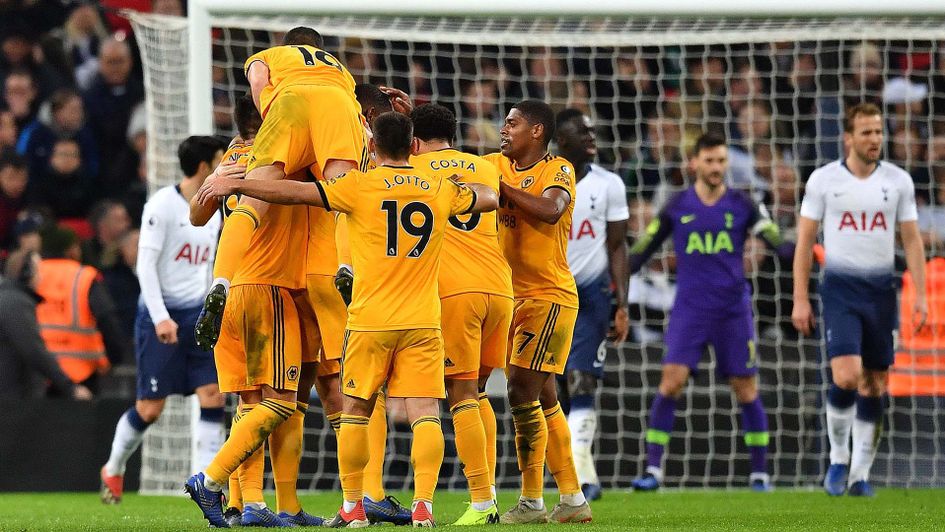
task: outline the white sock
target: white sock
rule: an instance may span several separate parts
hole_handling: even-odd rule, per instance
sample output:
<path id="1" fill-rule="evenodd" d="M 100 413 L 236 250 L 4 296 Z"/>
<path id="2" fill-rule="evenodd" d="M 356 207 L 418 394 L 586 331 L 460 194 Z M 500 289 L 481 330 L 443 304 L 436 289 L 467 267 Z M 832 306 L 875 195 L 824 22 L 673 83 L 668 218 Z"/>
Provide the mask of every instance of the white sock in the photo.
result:
<path id="1" fill-rule="evenodd" d="M 425 505 L 430 515 L 434 514 L 433 513 L 433 507 L 432 502 L 421 500 L 414 500 L 412 503 L 411 510 L 412 512 L 416 511 L 417 506 L 421 504 Z"/>
<path id="2" fill-rule="evenodd" d="M 663 480 L 663 472 L 661 468 L 653 466 L 647 466 L 645 472 L 651 474 L 661 484 Z"/>
<path id="3" fill-rule="evenodd" d="M 132 427 L 127 418 L 128 415 L 126 411 L 120 418 L 117 424 L 114 437 L 110 456 L 105 466 L 106 473 L 111 476 L 124 474 L 127 462 L 132 454 L 137 450 L 143 439 L 144 431 L 139 431 Z"/>
<path id="4" fill-rule="evenodd" d="M 211 491 L 218 492 L 222 491 L 224 487 L 222 483 L 215 480 L 208 475 L 204 471 L 204 487 Z"/>
<path id="5" fill-rule="evenodd" d="M 471 505 L 476 511 L 485 511 L 491 508 L 495 503 L 491 500 L 490 501 L 476 502 L 472 502 Z"/>
<path id="6" fill-rule="evenodd" d="M 868 479 L 870 470 L 875 457 L 878 446 L 878 430 L 877 423 L 855 419 L 853 425 L 852 431 L 853 441 L 853 449 L 848 480 L 848 484 L 852 485 L 854 482 Z"/>
<path id="7" fill-rule="evenodd" d="M 252 508 L 258 510 L 262 510 L 266 508 L 267 507 L 265 502 L 247 502 L 243 505 L 248 508 Z"/>
<path id="8" fill-rule="evenodd" d="M 839 409 L 833 406 L 828 403 L 826 407 L 827 430 L 830 447 L 830 464 L 848 464 L 850 461 L 850 453 L 849 444 L 851 432 L 854 422 L 856 408 L 854 404 L 845 409 Z"/>
<path id="9" fill-rule="evenodd" d="M 568 415 L 568 423 L 571 434 L 572 451 L 579 484 L 589 484 L 598 485 L 599 481 L 594 462 L 592 451 L 597 425 L 597 414 L 595 410 L 583 408 L 576 410 L 572 409 Z"/>
<path id="10" fill-rule="evenodd" d="M 749 483 L 755 482 L 753 481 L 758 480 L 763 481 L 766 485 L 770 483 L 770 477 L 768 473 L 756 472 L 752 472 L 749 477 Z"/>
<path id="11" fill-rule="evenodd" d="M 545 508 L 544 503 L 542 498 L 537 498 L 537 499 L 520 496 L 520 503 L 529 508 L 536 510 L 541 510 Z"/>
<path id="12" fill-rule="evenodd" d="M 226 294 L 228 294 L 230 286 L 230 280 L 223 278 L 215 278 L 212 283 L 211 287 L 218 284 L 223 286 Z"/>
<path id="13" fill-rule="evenodd" d="M 497 492 L 496 487 L 494 484 L 490 486 L 491 488 L 491 492 L 493 501 L 496 501 L 497 499 Z"/>
<path id="14" fill-rule="evenodd" d="M 563 505 L 575 507 L 576 506 L 580 506 L 586 503 L 586 499 L 581 491 L 576 492 L 578 493 L 570 494 L 560 494 L 560 503 Z"/>
<path id="15" fill-rule="evenodd" d="M 349 512 L 353 511 L 353 510 L 357 504 L 357 501 L 353 501 L 343 500 L 343 511 L 345 512 Z"/>
<path id="16" fill-rule="evenodd" d="M 223 444 L 225 437 L 222 423 L 202 420 L 198 420 L 194 436 L 196 445 L 192 463 L 192 469 L 196 471 L 204 471 L 213 459 Z"/>

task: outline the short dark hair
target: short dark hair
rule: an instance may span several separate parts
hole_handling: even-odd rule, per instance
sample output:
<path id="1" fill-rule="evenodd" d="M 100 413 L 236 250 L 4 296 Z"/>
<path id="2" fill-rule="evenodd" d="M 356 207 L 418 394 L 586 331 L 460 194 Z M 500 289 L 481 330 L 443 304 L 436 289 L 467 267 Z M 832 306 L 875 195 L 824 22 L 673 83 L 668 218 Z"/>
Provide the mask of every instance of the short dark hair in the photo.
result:
<path id="1" fill-rule="evenodd" d="M 320 48 L 324 47 L 324 40 L 320 33 L 314 29 L 304 26 L 300 26 L 292 29 L 286 33 L 283 39 L 283 45 L 308 45 Z"/>
<path id="2" fill-rule="evenodd" d="M 236 98 L 233 113 L 233 119 L 241 138 L 245 140 L 257 133 L 262 123 L 262 118 L 253 100 L 250 91 Z"/>
<path id="3" fill-rule="evenodd" d="M 878 106 L 872 103 L 862 102 L 861 103 L 848 107 L 845 111 L 843 122 L 844 132 L 849 133 L 853 133 L 855 118 L 859 116 L 882 116 L 882 112 Z"/>
<path id="4" fill-rule="evenodd" d="M 726 140 L 720 135 L 713 133 L 703 133 L 696 141 L 692 153 L 694 156 L 698 156 L 701 151 L 714 148 L 720 146 L 726 146 Z"/>
<path id="5" fill-rule="evenodd" d="M 24 170 L 28 168 L 28 163 L 25 157 L 17 153 L 14 149 L 10 148 L 0 153 L 0 171 L 1 171 L 9 167 L 19 170 Z"/>
<path id="6" fill-rule="evenodd" d="M 190 136 L 181 143 L 178 149 L 178 156 L 181 169 L 186 176 L 192 176 L 196 173 L 201 161 L 211 165 L 214 157 L 218 151 L 225 148 L 217 138 L 210 136 Z"/>
<path id="7" fill-rule="evenodd" d="M 578 109 L 574 108 L 567 108 L 557 113 L 556 118 L 556 129 L 558 129 L 567 122 L 572 120 L 579 119 L 584 116 L 584 113 Z"/>
<path id="8" fill-rule="evenodd" d="M 51 112 L 55 113 L 60 110 L 74 98 L 81 98 L 78 92 L 72 89 L 59 89 L 53 93 L 49 100 Z"/>
<path id="9" fill-rule="evenodd" d="M 373 122 L 372 127 L 373 138 L 378 151 L 391 158 L 406 158 L 410 156 L 413 134 L 413 126 L 409 117 L 397 112 L 390 112 L 379 115 Z"/>
<path id="10" fill-rule="evenodd" d="M 386 94 L 376 85 L 368 83 L 360 83 L 355 86 L 355 96 L 362 109 L 362 113 L 366 116 L 369 109 L 373 107 L 380 114 L 392 111 L 393 109 L 389 96 Z"/>
<path id="11" fill-rule="evenodd" d="M 544 102 L 539 100 L 525 100 L 514 105 L 512 108 L 519 111 L 530 125 L 542 124 L 544 133 L 543 140 L 546 147 L 555 134 L 555 115 L 551 106 Z"/>
<path id="12" fill-rule="evenodd" d="M 52 226 L 42 233 L 42 257 L 48 259 L 65 258 L 68 250 L 79 243 L 79 239 L 75 232 L 68 228 L 60 226 Z"/>
<path id="13" fill-rule="evenodd" d="M 439 104 L 427 103 L 413 109 L 410 116 L 414 129 L 414 136 L 424 141 L 443 140 L 453 144 L 457 128 L 457 121 L 454 113 L 448 108 Z"/>

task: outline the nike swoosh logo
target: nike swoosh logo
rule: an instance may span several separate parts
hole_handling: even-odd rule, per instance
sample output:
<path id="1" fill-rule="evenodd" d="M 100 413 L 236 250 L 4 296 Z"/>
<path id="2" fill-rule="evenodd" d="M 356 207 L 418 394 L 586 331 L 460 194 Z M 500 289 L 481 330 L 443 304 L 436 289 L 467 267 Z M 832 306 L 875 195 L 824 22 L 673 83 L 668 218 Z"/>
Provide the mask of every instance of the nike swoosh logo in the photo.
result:
<path id="1" fill-rule="evenodd" d="M 834 192 L 833 195 L 835 197 L 839 197 L 843 195 L 844 193 L 841 192 L 841 193 Z"/>
<path id="2" fill-rule="evenodd" d="M 687 224 L 694 220 L 695 219 L 695 215 L 685 215 L 680 218 L 680 222 L 683 224 Z"/>

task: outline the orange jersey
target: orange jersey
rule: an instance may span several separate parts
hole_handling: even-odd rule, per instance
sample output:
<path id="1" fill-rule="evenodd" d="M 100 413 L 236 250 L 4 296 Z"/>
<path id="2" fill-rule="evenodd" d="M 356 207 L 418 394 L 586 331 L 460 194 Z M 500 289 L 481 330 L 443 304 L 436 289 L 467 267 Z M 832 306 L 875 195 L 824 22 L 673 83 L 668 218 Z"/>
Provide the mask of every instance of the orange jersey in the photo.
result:
<path id="1" fill-rule="evenodd" d="M 511 268 L 515 299 L 533 299 L 549 301 L 566 307 L 577 308 L 578 302 L 576 286 L 567 261 L 567 247 L 575 196 L 574 169 L 567 160 L 549 154 L 527 168 L 517 168 L 513 162 L 499 153 L 485 155 L 485 159 L 496 165 L 505 183 L 535 196 L 541 196 L 547 189 L 560 188 L 570 193 L 570 201 L 565 212 L 556 224 L 550 225 L 530 218 L 505 199 L 501 200 L 498 212 L 499 238 L 505 256 Z"/>
<path id="2" fill-rule="evenodd" d="M 244 71 L 248 73 L 250 65 L 258 60 L 269 67 L 269 83 L 260 94 L 260 112 L 264 118 L 273 100 L 285 88 L 298 85 L 309 85 L 332 86 L 341 88 L 355 100 L 354 92 L 355 82 L 348 70 L 333 56 L 323 50 L 308 45 L 293 45 L 289 46 L 276 46 L 254 54 L 245 62 Z"/>
<path id="3" fill-rule="evenodd" d="M 497 230 L 497 217 L 495 212 L 450 217 L 442 249 L 439 282 L 439 293 L 441 298 L 462 293 L 477 292 L 513 297 L 511 271 L 500 247 Z M 446 179 L 455 174 L 465 183 L 479 183 L 498 191 L 499 173 L 493 164 L 480 157 L 451 149 L 431 152 L 412 157 L 411 164 L 440 179 Z"/>
<path id="4" fill-rule="evenodd" d="M 327 208 L 348 214 L 350 230 L 350 245 L 355 276 L 347 328 L 356 331 L 388 331 L 424 328 L 439 329 L 441 316 L 438 288 L 441 249 L 449 217 L 469 211 L 475 201 L 475 193 L 468 188 L 447 180 L 441 180 L 411 166 L 399 167 L 381 166 L 368 172 L 352 171 L 338 178 L 316 182 Z"/>
<path id="5" fill-rule="evenodd" d="M 307 207 L 309 214 L 309 235 L 308 242 L 309 250 L 307 270 L 308 275 L 327 275 L 334 276 L 338 270 L 339 265 L 338 261 L 335 231 L 336 224 L 335 214 L 318 207 Z"/>
<path id="6" fill-rule="evenodd" d="M 253 140 L 246 141 L 236 136 L 231 142 L 227 150 L 220 160 L 225 163 L 231 163 L 239 165 L 247 165 L 252 153 Z M 221 210 L 224 220 L 229 216 L 239 203 L 240 194 L 234 194 L 226 197 L 221 203 Z"/>
<path id="7" fill-rule="evenodd" d="M 308 206 L 294 206 L 272 204 L 257 223 L 257 227 L 252 235 L 250 245 L 246 254 L 242 259 L 232 281 L 232 285 L 260 284 L 277 286 L 289 289 L 304 288 L 307 263 L 309 230 Z"/>

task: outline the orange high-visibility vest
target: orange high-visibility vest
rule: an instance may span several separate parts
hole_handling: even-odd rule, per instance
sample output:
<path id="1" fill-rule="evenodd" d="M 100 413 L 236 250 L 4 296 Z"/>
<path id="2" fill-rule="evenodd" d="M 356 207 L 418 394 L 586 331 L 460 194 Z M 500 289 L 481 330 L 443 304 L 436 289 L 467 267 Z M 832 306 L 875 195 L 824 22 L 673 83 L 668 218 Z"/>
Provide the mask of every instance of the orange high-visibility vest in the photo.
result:
<path id="1" fill-rule="evenodd" d="M 86 380 L 100 368 L 109 366 L 103 339 L 90 308 L 88 296 L 90 287 L 99 274 L 97 270 L 70 259 L 47 259 L 40 262 L 38 292 L 45 300 L 37 306 L 37 316 L 42 336 L 49 351 L 56 356 L 63 372 L 74 382 L 78 383 Z"/>
<path id="2" fill-rule="evenodd" d="M 899 345 L 894 366 L 891 368 L 889 380 L 889 393 L 895 396 L 945 396 L 945 258 L 933 258 L 926 264 L 926 290 L 929 312 L 925 325 L 919 332 L 915 331 L 916 324 L 913 314 L 913 307 L 915 299 L 915 288 L 910 272 L 904 273 L 901 299 Z"/>

